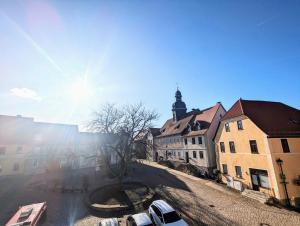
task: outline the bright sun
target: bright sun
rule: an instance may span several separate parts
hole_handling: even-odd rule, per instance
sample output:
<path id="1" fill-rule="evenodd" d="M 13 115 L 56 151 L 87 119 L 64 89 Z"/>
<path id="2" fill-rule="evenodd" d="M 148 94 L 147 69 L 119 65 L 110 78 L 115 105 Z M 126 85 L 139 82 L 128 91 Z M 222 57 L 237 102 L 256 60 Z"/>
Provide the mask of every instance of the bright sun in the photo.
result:
<path id="1" fill-rule="evenodd" d="M 83 78 L 85 77 L 77 79 L 74 83 L 71 84 L 70 91 L 71 96 L 74 102 L 78 104 L 83 103 L 88 101 L 92 94 L 92 90 L 91 87 L 86 78 Z"/>

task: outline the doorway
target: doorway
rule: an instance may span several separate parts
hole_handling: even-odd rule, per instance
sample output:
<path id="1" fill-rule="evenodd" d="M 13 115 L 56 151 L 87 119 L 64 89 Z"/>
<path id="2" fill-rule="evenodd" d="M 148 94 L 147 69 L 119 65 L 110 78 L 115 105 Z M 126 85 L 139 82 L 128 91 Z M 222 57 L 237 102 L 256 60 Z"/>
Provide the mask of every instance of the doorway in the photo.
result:
<path id="1" fill-rule="evenodd" d="M 250 173 L 252 185 L 252 189 L 256 191 L 259 191 L 260 187 L 268 187 L 268 172 L 265 170 L 255 169 L 251 169 L 250 167 Z"/>
<path id="2" fill-rule="evenodd" d="M 189 163 L 189 152 L 186 152 L 185 155 L 186 159 L 186 163 Z"/>

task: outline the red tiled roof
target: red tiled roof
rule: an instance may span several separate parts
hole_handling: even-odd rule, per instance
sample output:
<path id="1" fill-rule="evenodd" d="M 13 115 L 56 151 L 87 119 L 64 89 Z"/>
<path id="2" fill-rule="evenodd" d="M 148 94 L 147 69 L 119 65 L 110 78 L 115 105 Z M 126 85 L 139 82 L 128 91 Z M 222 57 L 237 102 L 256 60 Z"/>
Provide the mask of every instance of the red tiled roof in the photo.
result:
<path id="1" fill-rule="evenodd" d="M 290 136 L 300 136 L 300 110 L 279 102 L 262 101 L 246 100 L 239 99 L 229 110 L 222 119 L 222 121 L 243 115 L 247 116 L 249 118 L 263 131 L 271 137 Z"/>
<path id="2" fill-rule="evenodd" d="M 188 136 L 204 134 L 207 131 L 216 113 L 221 105 L 222 104 L 218 103 L 215 106 L 205 109 L 201 111 L 194 110 L 194 111 L 187 113 L 186 117 L 174 123 L 172 119 L 167 120 L 163 127 L 161 129 L 161 135 L 157 136 L 160 137 L 174 135 L 183 133 L 189 124 L 194 124 L 192 123 L 199 122 L 201 125 L 201 130 L 193 131 L 190 132 L 185 135 Z"/>
<path id="3" fill-rule="evenodd" d="M 206 122 L 211 123 L 217 111 L 221 104 L 219 103 L 216 104 L 216 105 L 210 108 L 204 110 L 203 109 L 201 113 L 197 115 L 195 120 L 200 122 L 203 121 L 201 122 Z"/>
<path id="4" fill-rule="evenodd" d="M 167 136 L 179 134 L 183 132 L 187 127 L 187 126 L 194 116 L 195 115 L 190 115 L 176 122 L 173 122 L 173 119 L 171 119 L 167 120 L 163 127 L 162 127 L 160 131 L 162 133 L 157 137 L 162 137 Z"/>

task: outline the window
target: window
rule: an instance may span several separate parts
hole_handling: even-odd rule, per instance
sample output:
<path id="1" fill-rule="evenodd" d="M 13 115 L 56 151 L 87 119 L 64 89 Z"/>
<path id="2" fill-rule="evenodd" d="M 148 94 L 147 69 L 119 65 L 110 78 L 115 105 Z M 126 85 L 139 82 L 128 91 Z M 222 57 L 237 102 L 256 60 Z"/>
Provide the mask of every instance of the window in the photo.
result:
<path id="1" fill-rule="evenodd" d="M 197 158 L 196 153 L 196 151 L 193 151 L 193 158 Z"/>
<path id="2" fill-rule="evenodd" d="M 126 226 L 137 226 L 136 223 L 132 217 L 130 217 L 132 216 L 128 217 L 126 222 Z M 101 223 L 100 224 L 101 226 Z"/>
<path id="3" fill-rule="evenodd" d="M 251 153 L 256 154 L 258 153 L 258 150 L 256 140 L 250 140 L 249 143 L 250 143 Z"/>
<path id="4" fill-rule="evenodd" d="M 229 144 L 230 148 L 230 152 L 233 153 L 235 153 L 235 146 L 233 141 L 230 141 Z"/>
<path id="5" fill-rule="evenodd" d="M 226 132 L 230 132 L 230 130 L 229 123 L 225 123 L 225 130 Z"/>
<path id="6" fill-rule="evenodd" d="M 160 210 L 155 206 L 153 205 L 151 206 L 153 210 L 160 220 L 162 222 L 163 222 L 163 218 L 161 213 Z"/>
<path id="7" fill-rule="evenodd" d="M 184 139 L 185 145 L 187 145 L 187 138 Z"/>
<path id="8" fill-rule="evenodd" d="M 224 142 L 220 142 L 220 148 L 221 152 L 225 152 L 225 147 Z"/>
<path id="9" fill-rule="evenodd" d="M 192 140 L 192 144 L 195 144 L 195 138 L 193 136 Z"/>
<path id="10" fill-rule="evenodd" d="M 17 163 L 15 163 L 13 167 L 14 172 L 15 171 L 18 171 L 19 169 L 19 164 Z"/>
<path id="11" fill-rule="evenodd" d="M 22 152 L 22 146 L 18 146 L 16 150 L 17 155 L 18 154 Z"/>
<path id="12" fill-rule="evenodd" d="M 238 120 L 237 123 L 238 130 L 243 130 L 243 128 L 242 121 L 240 120 Z"/>
<path id="13" fill-rule="evenodd" d="M 270 188 L 268 177 L 268 175 L 266 175 L 260 174 L 259 177 L 261 187 L 266 188 Z"/>
<path id="14" fill-rule="evenodd" d="M 222 164 L 223 173 L 226 174 L 228 174 L 228 171 L 227 164 Z"/>
<path id="15" fill-rule="evenodd" d="M 203 159 L 203 151 L 199 151 L 199 155 L 200 159 Z"/>
<path id="16" fill-rule="evenodd" d="M 201 125 L 198 121 L 196 127 L 197 130 L 201 130 Z"/>
<path id="17" fill-rule="evenodd" d="M 282 147 L 284 153 L 289 153 L 290 151 L 288 143 L 288 140 L 286 139 L 281 139 L 281 143 Z"/>
<path id="18" fill-rule="evenodd" d="M 242 177 L 242 171 L 240 166 L 235 166 L 236 176 L 238 177 Z"/>
<path id="19" fill-rule="evenodd" d="M 198 143 L 201 144 L 202 144 L 202 137 L 198 137 Z"/>
<path id="20" fill-rule="evenodd" d="M 178 157 L 180 158 L 181 157 L 181 153 L 179 151 L 178 153 Z"/>
<path id="21" fill-rule="evenodd" d="M 0 155 L 5 155 L 6 149 L 5 147 L 0 147 Z"/>
<path id="22" fill-rule="evenodd" d="M 163 214 L 163 216 L 165 224 L 167 224 L 179 221 L 181 220 L 180 216 L 174 211 L 170 212 Z"/>

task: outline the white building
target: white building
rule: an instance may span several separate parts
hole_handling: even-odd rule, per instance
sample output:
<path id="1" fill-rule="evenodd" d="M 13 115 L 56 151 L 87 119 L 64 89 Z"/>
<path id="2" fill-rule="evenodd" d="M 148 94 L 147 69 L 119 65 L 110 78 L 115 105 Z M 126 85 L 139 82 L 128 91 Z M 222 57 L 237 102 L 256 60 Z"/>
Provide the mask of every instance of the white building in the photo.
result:
<path id="1" fill-rule="evenodd" d="M 203 110 L 195 109 L 189 112 L 186 112 L 186 106 L 182 99 L 181 93 L 178 89 L 175 95 L 176 101 L 173 105 L 173 118 L 166 121 L 164 125 L 160 130 L 161 134 L 155 137 L 155 142 L 157 145 L 157 155 L 159 159 L 166 159 L 175 161 L 179 161 L 192 164 L 198 167 L 200 171 L 204 174 L 206 173 L 211 174 L 212 170 L 216 168 L 216 156 L 213 142 L 213 138 L 216 132 L 220 120 L 226 111 L 220 102 L 211 107 Z"/>

